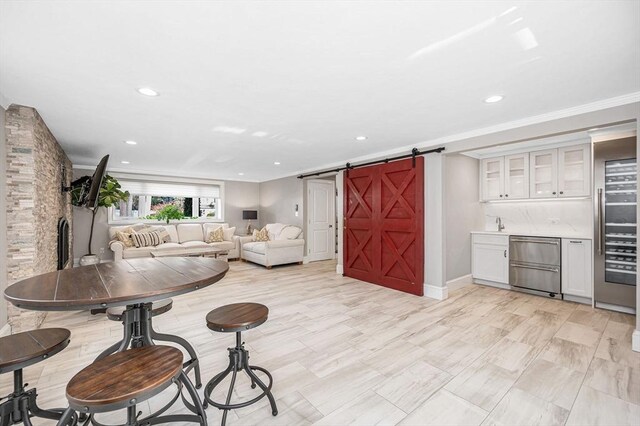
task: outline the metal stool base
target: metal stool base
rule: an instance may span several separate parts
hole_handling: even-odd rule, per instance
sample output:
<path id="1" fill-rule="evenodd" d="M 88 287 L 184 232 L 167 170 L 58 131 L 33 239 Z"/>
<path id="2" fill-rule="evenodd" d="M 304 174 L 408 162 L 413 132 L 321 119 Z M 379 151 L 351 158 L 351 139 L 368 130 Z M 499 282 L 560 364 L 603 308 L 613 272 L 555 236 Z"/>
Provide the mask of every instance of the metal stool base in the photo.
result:
<path id="1" fill-rule="evenodd" d="M 25 388 L 26 384 L 23 384 L 23 369 L 14 370 L 14 392 L 6 397 L 8 399 L 0 405 L 0 426 L 5 426 L 18 424 L 22 423 L 26 426 L 31 426 L 31 417 L 37 417 L 55 420 L 59 420 L 62 416 L 64 409 L 58 409 L 46 410 L 39 407 L 36 401 L 37 393 L 35 388 L 27 390 Z M 72 416 L 67 424 L 75 424 L 77 418 Z"/>
<path id="2" fill-rule="evenodd" d="M 271 392 L 273 381 L 271 374 L 265 368 L 249 365 L 249 353 L 244 347 L 241 336 L 241 332 L 236 332 L 236 346 L 232 348 L 228 348 L 229 354 L 229 364 L 227 369 L 213 377 L 206 385 L 204 391 L 205 404 L 213 406 L 224 411 L 222 419 L 222 425 L 225 426 L 228 410 L 246 407 L 258 401 L 266 396 L 269 400 L 273 416 L 277 416 L 278 412 L 275 400 Z M 251 380 L 251 388 L 254 389 L 257 385 L 264 392 L 250 400 L 238 403 L 231 404 L 231 397 L 234 387 L 238 371 L 244 371 Z M 229 374 L 232 374 L 231 381 L 225 403 L 216 402 L 211 399 L 211 394 L 216 386 L 222 382 Z M 253 371 L 260 371 L 267 375 L 269 382 L 266 386 Z"/>

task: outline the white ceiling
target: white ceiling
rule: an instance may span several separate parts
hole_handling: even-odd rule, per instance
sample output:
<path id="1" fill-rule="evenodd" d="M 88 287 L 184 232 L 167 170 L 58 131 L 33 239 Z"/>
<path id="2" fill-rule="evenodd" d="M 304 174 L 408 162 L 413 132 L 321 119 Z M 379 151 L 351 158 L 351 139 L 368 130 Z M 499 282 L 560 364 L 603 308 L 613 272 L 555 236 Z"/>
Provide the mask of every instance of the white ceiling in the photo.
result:
<path id="1" fill-rule="evenodd" d="M 596 101 L 640 91 L 640 1 L 482 2 L 431 1 L 427 2 L 255 2 L 99 1 L 0 1 L 0 92 L 9 102 L 36 107 L 76 165 L 95 165 L 102 155 L 111 153 L 111 168 L 211 178 L 262 181 L 405 146 Z M 135 91 L 144 85 L 160 91 L 159 98 L 144 97 Z M 504 101 L 485 105 L 484 97 L 503 93 Z M 138 140 L 138 146 L 124 145 L 126 139 Z M 366 142 L 355 141 L 357 135 L 367 135 Z"/>

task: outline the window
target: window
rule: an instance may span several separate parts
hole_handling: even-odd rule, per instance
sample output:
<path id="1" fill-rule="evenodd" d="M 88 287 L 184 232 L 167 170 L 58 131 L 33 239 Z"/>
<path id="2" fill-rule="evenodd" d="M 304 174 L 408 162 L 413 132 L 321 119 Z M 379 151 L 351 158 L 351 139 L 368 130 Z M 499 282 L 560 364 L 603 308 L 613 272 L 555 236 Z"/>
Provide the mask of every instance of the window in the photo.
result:
<path id="1" fill-rule="evenodd" d="M 139 178 L 135 179 L 126 175 L 120 176 L 116 174 L 111 174 L 115 176 L 122 186 L 123 190 L 129 191 L 130 195 L 129 200 L 111 208 L 110 217 L 110 222 L 123 221 L 156 221 L 156 214 L 166 206 L 175 205 L 184 215 L 183 220 L 212 221 L 223 221 L 223 204 L 222 200 L 224 184 L 220 182 L 205 182 L 198 180 L 181 180 L 177 182 L 161 180 L 143 179 Z"/>

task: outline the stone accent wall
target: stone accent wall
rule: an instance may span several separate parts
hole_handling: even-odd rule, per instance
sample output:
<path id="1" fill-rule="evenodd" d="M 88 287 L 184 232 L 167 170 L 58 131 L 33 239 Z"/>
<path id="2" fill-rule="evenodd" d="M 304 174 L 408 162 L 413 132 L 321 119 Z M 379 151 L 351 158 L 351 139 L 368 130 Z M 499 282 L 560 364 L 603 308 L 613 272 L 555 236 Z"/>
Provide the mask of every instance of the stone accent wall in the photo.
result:
<path id="1" fill-rule="evenodd" d="M 11 105 L 7 111 L 5 128 L 6 132 L 7 180 L 7 278 L 9 286 L 17 281 L 34 275 L 55 271 L 57 267 L 57 232 L 58 220 L 62 217 L 66 217 L 72 230 L 72 208 L 69 194 L 61 194 L 62 166 L 66 168 L 65 183 L 69 183 L 72 176 L 72 164 L 36 110 L 25 106 Z M 14 333 L 39 327 L 44 319 L 46 313 L 22 310 L 9 305 L 9 322 Z M 70 235 L 70 243 L 74 239 Z"/>

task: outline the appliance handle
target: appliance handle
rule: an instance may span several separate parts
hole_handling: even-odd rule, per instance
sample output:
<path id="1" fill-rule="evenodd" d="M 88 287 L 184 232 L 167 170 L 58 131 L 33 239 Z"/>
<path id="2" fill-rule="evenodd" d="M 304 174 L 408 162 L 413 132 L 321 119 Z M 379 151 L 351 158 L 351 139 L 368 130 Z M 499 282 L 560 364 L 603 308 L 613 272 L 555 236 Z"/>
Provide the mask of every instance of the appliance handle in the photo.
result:
<path id="1" fill-rule="evenodd" d="M 603 191 L 602 188 L 598 188 L 597 193 L 598 193 L 597 208 L 597 223 L 598 245 L 598 255 L 602 255 L 603 251 L 603 221 L 602 196 Z"/>
<path id="2" fill-rule="evenodd" d="M 545 240 L 531 239 L 511 238 L 510 242 L 511 241 L 514 242 L 533 243 L 546 244 L 555 245 L 559 245 L 559 242 L 555 240 Z"/>
<path id="3" fill-rule="evenodd" d="M 548 267 L 529 265 L 521 264 L 513 262 L 511 264 L 512 267 L 527 269 L 541 270 L 544 271 L 557 273 L 559 272 L 559 268 L 552 267 Z"/>

